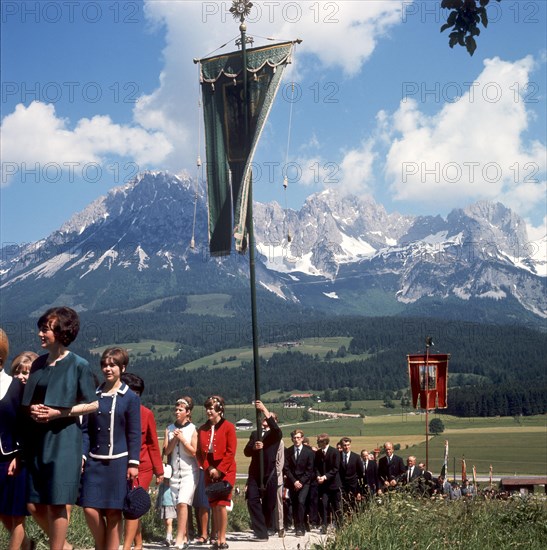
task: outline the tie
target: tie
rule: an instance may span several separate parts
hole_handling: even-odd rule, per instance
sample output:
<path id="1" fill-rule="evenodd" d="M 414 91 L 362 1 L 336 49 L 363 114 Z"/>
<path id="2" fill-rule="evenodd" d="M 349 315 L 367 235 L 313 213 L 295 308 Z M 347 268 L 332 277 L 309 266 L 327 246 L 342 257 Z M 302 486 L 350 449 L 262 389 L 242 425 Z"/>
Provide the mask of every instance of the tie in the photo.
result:
<path id="1" fill-rule="evenodd" d="M 348 458 L 348 457 L 347 453 L 344 453 L 344 465 L 347 466 Z"/>
<path id="2" fill-rule="evenodd" d="M 298 446 L 296 449 L 296 459 L 294 460 L 298 461 L 299 456 L 300 452 L 300 448 Z"/>

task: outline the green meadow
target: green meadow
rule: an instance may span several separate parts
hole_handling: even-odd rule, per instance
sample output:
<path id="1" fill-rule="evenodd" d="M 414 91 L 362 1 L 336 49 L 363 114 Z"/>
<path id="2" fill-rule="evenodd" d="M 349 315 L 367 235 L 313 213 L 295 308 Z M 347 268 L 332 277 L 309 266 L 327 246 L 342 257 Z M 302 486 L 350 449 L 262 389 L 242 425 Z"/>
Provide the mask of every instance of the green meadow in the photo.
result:
<path id="1" fill-rule="evenodd" d="M 280 344 L 272 344 L 260 346 L 259 350 L 259 354 L 262 359 L 267 360 L 271 358 L 275 353 L 284 353 L 288 351 L 297 351 L 305 354 L 316 355 L 323 359 L 329 351 L 335 352 L 342 346 L 348 347 L 351 340 L 351 337 L 333 337 L 329 338 L 306 338 L 297 342 Z M 240 367 L 243 362 L 247 362 L 253 360 L 253 351 L 251 347 L 227 349 L 201 358 L 186 364 L 180 367 L 190 370 L 203 367 L 218 368 L 231 368 Z M 367 357 L 366 353 L 363 355 L 353 355 L 342 358 L 336 358 L 332 361 L 346 361 L 362 359 Z"/>
<path id="2" fill-rule="evenodd" d="M 117 344 L 111 344 L 90 349 L 90 353 L 101 355 L 106 348 L 114 346 L 123 348 L 127 350 L 131 359 L 135 359 L 141 357 L 171 357 L 176 356 L 179 351 L 180 345 L 176 342 L 164 341 L 158 340 L 144 339 L 138 342 L 128 342 Z M 155 348 L 155 352 L 151 350 Z"/>

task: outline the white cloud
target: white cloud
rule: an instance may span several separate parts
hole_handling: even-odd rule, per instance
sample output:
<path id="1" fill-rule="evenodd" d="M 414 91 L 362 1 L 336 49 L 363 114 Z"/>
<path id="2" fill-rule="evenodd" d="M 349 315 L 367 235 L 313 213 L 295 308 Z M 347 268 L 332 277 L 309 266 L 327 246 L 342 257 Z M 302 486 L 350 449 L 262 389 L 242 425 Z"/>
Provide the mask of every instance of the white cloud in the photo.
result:
<path id="1" fill-rule="evenodd" d="M 539 241 L 547 236 L 547 216 L 545 216 L 540 224 L 536 226 L 531 221 L 527 220 L 527 231 L 528 237 L 530 241 Z M 547 256 L 547 249 L 542 252 Z"/>
<path id="2" fill-rule="evenodd" d="M 238 24 L 229 12 L 231 2 L 206 1 L 200 2 L 190 1 L 168 2 L 146 0 L 145 12 L 151 24 L 164 26 L 166 30 L 166 46 L 163 51 L 164 67 L 160 80 L 160 87 L 150 94 L 139 99 L 134 111 L 135 120 L 146 129 L 162 131 L 173 145 L 173 150 L 164 163 L 165 168 L 176 171 L 194 164 L 198 151 L 198 140 L 203 145 L 203 137 L 199 140 L 197 108 L 200 94 L 197 69 L 190 59 L 209 55 L 233 34 L 230 44 L 214 53 L 225 53 L 233 49 L 233 39 L 239 36 Z M 401 22 L 402 3 L 390 0 L 369 2 L 351 1 L 322 1 L 317 2 L 295 1 L 255 2 L 248 20 L 248 34 L 265 37 L 274 34 L 280 40 L 303 38 L 303 43 L 298 47 L 296 65 L 301 55 L 312 56 L 320 67 L 339 67 L 348 77 L 357 74 L 373 52 L 379 37 L 391 27 Z"/>
<path id="3" fill-rule="evenodd" d="M 398 109 L 389 119 L 392 140 L 386 157 L 385 174 L 395 199 L 422 203 L 455 205 L 481 199 L 498 200 L 524 215 L 531 212 L 545 202 L 545 177 L 546 163 L 545 144 L 538 141 L 526 141 L 525 134 L 533 114 L 527 107 L 524 95 L 534 64 L 533 59 L 529 56 L 511 63 L 497 58 L 485 60 L 483 70 L 469 90 L 455 103 L 446 103 L 437 114 L 430 116 L 421 111 L 418 102 L 413 98 L 401 101 Z M 386 127 L 384 114 L 378 118 L 384 132 Z"/>
<path id="4" fill-rule="evenodd" d="M 171 145 L 161 133 L 152 133 L 141 128 L 125 126 L 113 123 L 109 116 L 95 116 L 90 119 L 84 118 L 78 121 L 74 128 L 70 129 L 68 120 L 56 116 L 54 105 L 34 101 L 27 107 L 19 103 L 13 112 L 3 118 L 0 130 L 2 138 L 0 145 L 3 169 L 24 163 L 29 166 L 55 164 L 63 166 L 84 165 L 88 163 L 101 163 L 109 155 L 118 155 L 130 158 L 143 168 L 158 164 L 171 149 Z M 7 183 L 8 179 L 4 173 L 2 183 Z"/>
<path id="5" fill-rule="evenodd" d="M 341 173 L 340 188 L 346 192 L 359 195 L 364 194 L 369 194 L 371 190 L 373 171 L 373 163 L 376 156 L 373 150 L 374 140 L 370 139 L 363 142 L 360 148 L 350 150 L 344 156 L 340 165 Z"/>

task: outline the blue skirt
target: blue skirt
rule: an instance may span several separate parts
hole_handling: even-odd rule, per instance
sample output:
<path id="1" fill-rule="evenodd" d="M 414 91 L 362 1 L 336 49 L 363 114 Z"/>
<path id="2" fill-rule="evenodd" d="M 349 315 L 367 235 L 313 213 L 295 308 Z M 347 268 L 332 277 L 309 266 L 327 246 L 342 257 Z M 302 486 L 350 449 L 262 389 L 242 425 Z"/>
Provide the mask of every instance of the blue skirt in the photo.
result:
<path id="1" fill-rule="evenodd" d="M 30 515 L 27 510 L 26 477 L 27 473 L 24 467 L 17 476 L 8 476 L 8 468 L 11 461 L 2 461 L 0 464 L 0 514 L 7 516 L 26 516 Z"/>
<path id="2" fill-rule="evenodd" d="M 125 497 L 128 491 L 127 471 L 128 465 L 128 456 L 110 460 L 102 460 L 89 457 L 85 465 L 84 472 L 82 476 L 82 483 L 80 495 L 78 502 L 79 506 L 100 509 L 118 509 L 122 511 Z"/>

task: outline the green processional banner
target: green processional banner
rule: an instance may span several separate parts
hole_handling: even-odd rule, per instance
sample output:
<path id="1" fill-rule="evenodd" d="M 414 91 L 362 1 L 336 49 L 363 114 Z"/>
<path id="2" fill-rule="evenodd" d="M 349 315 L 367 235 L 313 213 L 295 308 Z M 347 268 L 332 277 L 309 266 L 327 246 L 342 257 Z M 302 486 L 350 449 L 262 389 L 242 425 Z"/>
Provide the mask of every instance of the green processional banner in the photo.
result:
<path id="1" fill-rule="evenodd" d="M 245 130 L 245 105 L 243 89 L 243 59 L 240 51 L 201 60 L 201 77 L 206 143 L 209 242 L 211 254 L 216 256 L 230 254 L 232 238 L 234 236 L 236 251 L 244 253 L 247 247 L 247 212 L 251 180 L 251 165 L 257 145 L 281 81 L 283 70 L 290 61 L 293 41 L 279 44 L 247 50 L 248 139 Z"/>

